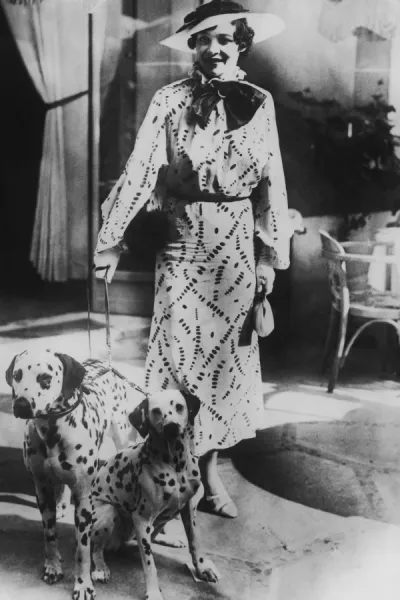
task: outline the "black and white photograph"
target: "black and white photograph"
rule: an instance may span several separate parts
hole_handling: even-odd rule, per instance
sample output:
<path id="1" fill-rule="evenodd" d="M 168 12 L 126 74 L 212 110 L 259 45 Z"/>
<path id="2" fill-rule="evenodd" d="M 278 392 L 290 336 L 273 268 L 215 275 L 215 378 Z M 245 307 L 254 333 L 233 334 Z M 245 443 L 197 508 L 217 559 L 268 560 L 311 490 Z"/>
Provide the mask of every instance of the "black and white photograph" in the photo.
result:
<path id="1" fill-rule="evenodd" d="M 0 373 L 0 600 L 398 600 L 400 585 L 400 0 L 0 0 Z"/>

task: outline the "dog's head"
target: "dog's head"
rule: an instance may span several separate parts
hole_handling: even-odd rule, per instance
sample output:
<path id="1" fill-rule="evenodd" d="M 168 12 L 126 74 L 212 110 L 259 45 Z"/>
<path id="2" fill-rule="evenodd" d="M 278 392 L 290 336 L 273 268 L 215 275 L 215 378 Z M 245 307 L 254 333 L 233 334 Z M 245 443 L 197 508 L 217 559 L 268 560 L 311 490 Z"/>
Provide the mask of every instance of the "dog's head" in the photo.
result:
<path id="1" fill-rule="evenodd" d="M 167 440 L 174 439 L 182 435 L 187 427 L 194 424 L 194 420 L 200 408 L 200 400 L 195 396 L 185 391 L 175 390 L 174 389 L 154 393 L 140 403 L 129 416 L 130 422 L 138 431 L 142 437 L 146 437 L 151 429 Z"/>
<path id="2" fill-rule="evenodd" d="M 56 399 L 70 399 L 74 392 L 82 383 L 85 373 L 84 367 L 70 356 L 46 350 L 47 351 L 26 351 L 14 357 L 6 372 L 6 381 L 12 387 L 13 405 L 13 412 L 16 417 L 24 419 L 34 418 L 47 411 Z"/>

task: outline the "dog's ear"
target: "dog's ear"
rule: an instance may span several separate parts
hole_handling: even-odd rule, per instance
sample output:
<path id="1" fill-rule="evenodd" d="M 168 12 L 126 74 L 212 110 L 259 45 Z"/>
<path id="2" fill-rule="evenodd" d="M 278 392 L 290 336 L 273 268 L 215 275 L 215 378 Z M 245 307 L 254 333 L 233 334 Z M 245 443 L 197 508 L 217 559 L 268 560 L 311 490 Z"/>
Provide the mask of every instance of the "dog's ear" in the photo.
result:
<path id="1" fill-rule="evenodd" d="M 148 435 L 149 431 L 149 401 L 147 397 L 129 414 L 129 420 L 133 427 L 138 431 L 140 435 L 144 438 Z"/>
<path id="2" fill-rule="evenodd" d="M 70 399 L 75 391 L 81 384 L 86 373 L 85 368 L 77 361 L 68 355 L 59 353 L 55 353 L 55 355 L 62 363 L 64 372 L 63 376 L 62 393 L 65 399 Z"/>
<path id="3" fill-rule="evenodd" d="M 15 363 L 16 360 L 18 355 L 16 355 L 12 360 L 7 370 L 6 371 L 6 376 L 5 374 L 6 380 L 9 386 L 12 386 L 13 376 L 13 374 Z"/>
<path id="4" fill-rule="evenodd" d="M 189 423 L 194 426 L 194 421 L 200 409 L 201 404 L 199 398 L 195 395 L 192 394 L 187 391 L 181 390 L 181 392 L 186 401 L 187 406 L 189 415 Z"/>

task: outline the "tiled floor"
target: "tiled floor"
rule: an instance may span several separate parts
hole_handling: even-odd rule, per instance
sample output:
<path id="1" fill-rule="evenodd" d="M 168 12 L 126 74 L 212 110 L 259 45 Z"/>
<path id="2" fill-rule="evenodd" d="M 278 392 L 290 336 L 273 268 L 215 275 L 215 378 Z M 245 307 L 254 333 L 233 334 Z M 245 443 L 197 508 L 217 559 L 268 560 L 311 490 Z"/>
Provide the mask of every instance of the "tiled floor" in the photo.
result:
<path id="1" fill-rule="evenodd" d="M 187 551 L 156 547 L 156 562 L 165 599 L 296 600 L 368 600 L 379 596 L 387 600 L 398 599 L 400 544 L 400 385 L 380 378 L 374 350 L 356 350 L 333 396 L 326 393 L 326 383 L 318 373 L 321 349 L 319 345 L 303 345 L 299 340 L 277 358 L 265 343 L 263 349 L 265 421 L 256 439 L 244 442 L 221 460 L 221 472 L 228 489 L 238 506 L 239 518 L 230 521 L 199 512 L 198 524 L 203 544 L 223 575 L 217 585 L 196 583 L 185 564 L 188 559 Z M 73 578 L 73 529 L 71 512 L 60 525 L 61 544 L 65 561 L 65 579 L 54 587 L 47 587 L 40 579 L 42 552 L 42 531 L 30 481 L 22 464 L 21 445 L 23 423 L 13 418 L 7 383 L 0 381 L 0 600 L 63 599 L 70 597 Z M 26 347 L 53 347 L 81 359 L 88 355 L 85 312 L 59 315 L 48 304 L 38 320 L 38 302 L 33 302 L 33 314 L 19 307 L 17 317 L 25 322 L 9 323 L 12 311 L 4 315 L 0 332 L 0 370 L 5 371 L 13 355 Z M 114 316 L 112 338 L 114 365 L 139 385 L 143 380 L 143 366 L 149 323 L 145 319 Z M 113 577 L 107 586 L 97 586 L 98 599 L 144 599 L 144 586 L 137 549 L 133 547 L 110 559 Z M 106 358 L 103 316 L 94 315 L 92 331 L 92 354 Z M 112 451 L 112 445 L 106 445 L 104 452 Z"/>

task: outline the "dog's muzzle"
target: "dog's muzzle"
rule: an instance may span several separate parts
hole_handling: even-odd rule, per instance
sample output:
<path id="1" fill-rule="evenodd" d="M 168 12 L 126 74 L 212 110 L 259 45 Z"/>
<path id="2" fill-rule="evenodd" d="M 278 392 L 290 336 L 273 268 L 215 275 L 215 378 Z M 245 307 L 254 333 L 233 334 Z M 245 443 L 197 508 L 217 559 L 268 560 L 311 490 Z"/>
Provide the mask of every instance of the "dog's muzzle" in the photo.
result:
<path id="1" fill-rule="evenodd" d="M 164 438 L 168 440 L 173 439 L 179 436 L 180 432 L 180 426 L 175 423 L 169 423 L 164 426 L 163 430 Z"/>
<path id="2" fill-rule="evenodd" d="M 13 412 L 15 417 L 23 419 L 29 419 L 33 417 L 33 411 L 31 405 L 28 400 L 22 397 L 20 397 L 14 400 L 13 407 Z"/>

